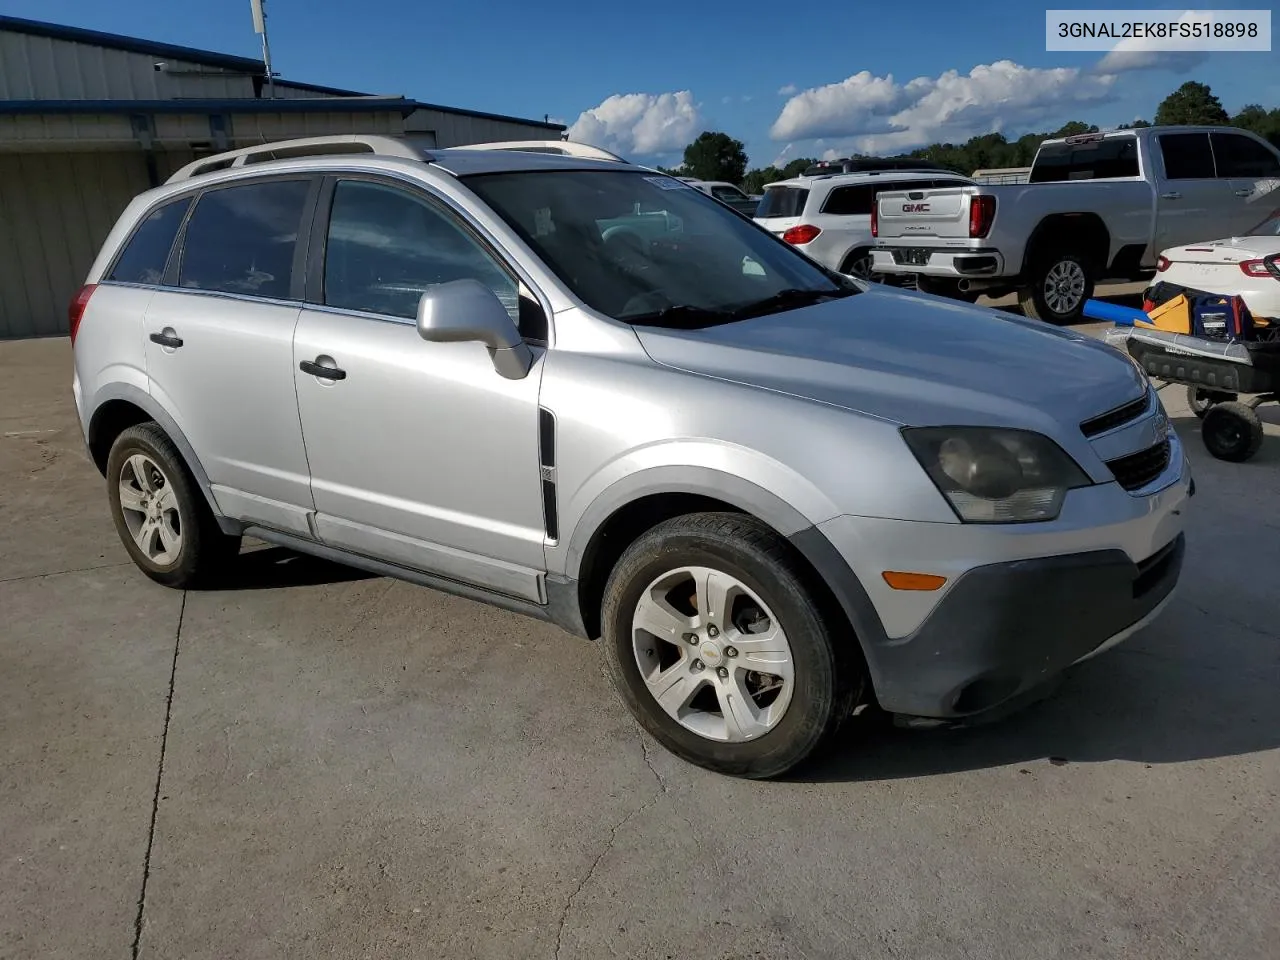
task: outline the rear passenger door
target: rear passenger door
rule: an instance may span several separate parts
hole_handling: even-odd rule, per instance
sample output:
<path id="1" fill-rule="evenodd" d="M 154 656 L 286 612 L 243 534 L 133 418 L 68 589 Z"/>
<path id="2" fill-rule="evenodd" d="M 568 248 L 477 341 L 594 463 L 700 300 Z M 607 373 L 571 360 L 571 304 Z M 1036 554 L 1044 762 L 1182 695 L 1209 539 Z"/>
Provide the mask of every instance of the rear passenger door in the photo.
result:
<path id="1" fill-rule="evenodd" d="M 1257 140 L 1240 133 L 1215 132 L 1210 135 L 1218 178 L 1226 181 L 1229 192 L 1227 201 L 1230 219 L 1229 229 L 1223 235 L 1236 236 L 1246 235 L 1274 213 L 1280 193 L 1280 160 L 1275 151 Z"/>
<path id="2" fill-rule="evenodd" d="M 1217 178 L 1208 132 L 1161 133 L 1157 138 L 1163 169 L 1163 178 L 1156 181 L 1156 225 L 1154 252 L 1190 243 L 1215 239 L 1230 234 L 1232 199 L 1226 181 Z"/>
<path id="3" fill-rule="evenodd" d="M 187 217 L 161 287 L 150 300 L 143 327 L 150 391 L 186 434 L 209 478 L 220 509 L 228 515 L 288 532 L 309 535 L 308 515 L 312 509 L 308 470 L 294 392 L 292 340 L 300 309 L 306 248 L 305 234 L 320 178 L 284 176 L 212 187 L 199 193 Z"/>

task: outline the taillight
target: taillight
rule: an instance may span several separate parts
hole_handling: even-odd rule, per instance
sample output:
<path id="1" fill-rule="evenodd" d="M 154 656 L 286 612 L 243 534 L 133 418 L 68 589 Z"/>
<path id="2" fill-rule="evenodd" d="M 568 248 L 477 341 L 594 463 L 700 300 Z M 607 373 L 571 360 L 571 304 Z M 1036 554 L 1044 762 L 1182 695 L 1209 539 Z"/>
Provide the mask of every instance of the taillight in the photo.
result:
<path id="1" fill-rule="evenodd" d="M 1172 264 L 1170 260 L 1162 255 L 1158 257 L 1156 267 L 1157 272 L 1163 272 L 1169 269 Z"/>
<path id="2" fill-rule="evenodd" d="M 821 229 L 813 225 L 801 224 L 788 229 L 783 233 L 782 238 L 785 242 L 795 245 L 801 245 L 809 243 L 821 233 Z"/>
<path id="3" fill-rule="evenodd" d="M 1249 276 L 1262 277 L 1271 276 L 1263 259 L 1256 259 L 1242 262 L 1239 265 L 1242 272 Z"/>
<path id="4" fill-rule="evenodd" d="M 873 199 L 870 215 L 870 232 L 872 237 L 878 237 L 878 199 Z"/>
<path id="5" fill-rule="evenodd" d="M 74 345 L 83 316 L 91 296 L 96 289 L 96 284 L 89 284 L 82 287 L 71 302 L 68 309 L 69 333 L 72 345 Z"/>
<path id="6" fill-rule="evenodd" d="M 977 195 L 971 197 L 969 215 L 969 237 L 977 239 L 984 238 L 988 235 L 994 219 L 996 204 L 996 198 L 992 195 Z"/>

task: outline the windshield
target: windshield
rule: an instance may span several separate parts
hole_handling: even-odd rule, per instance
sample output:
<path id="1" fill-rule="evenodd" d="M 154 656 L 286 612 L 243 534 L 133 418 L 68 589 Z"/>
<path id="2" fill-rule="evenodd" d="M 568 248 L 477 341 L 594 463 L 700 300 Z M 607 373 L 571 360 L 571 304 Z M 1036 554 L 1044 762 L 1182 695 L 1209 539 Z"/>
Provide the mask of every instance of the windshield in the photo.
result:
<path id="1" fill-rule="evenodd" d="M 466 179 L 467 185 L 519 234 L 578 298 L 600 313 L 625 322 L 690 327 L 709 326 L 859 292 L 861 288 L 830 273 L 726 207 L 676 179 L 643 171 L 604 171 L 564 170 L 475 175 Z"/>

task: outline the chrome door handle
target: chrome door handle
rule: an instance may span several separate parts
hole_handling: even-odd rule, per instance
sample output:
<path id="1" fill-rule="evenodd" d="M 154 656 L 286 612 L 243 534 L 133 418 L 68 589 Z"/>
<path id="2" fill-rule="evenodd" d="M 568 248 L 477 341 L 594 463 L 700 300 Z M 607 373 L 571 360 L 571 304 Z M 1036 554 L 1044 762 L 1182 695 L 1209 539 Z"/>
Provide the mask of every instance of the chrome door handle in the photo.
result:
<path id="1" fill-rule="evenodd" d="M 1253 191 L 1252 189 L 1240 189 L 1233 191 L 1235 197 L 1240 198 L 1246 198 L 1252 195 Z"/>
<path id="2" fill-rule="evenodd" d="M 1174 191 L 1172 192 L 1167 192 L 1160 195 L 1160 199 L 1171 200 L 1177 200 L 1182 199 L 1182 193 Z"/>

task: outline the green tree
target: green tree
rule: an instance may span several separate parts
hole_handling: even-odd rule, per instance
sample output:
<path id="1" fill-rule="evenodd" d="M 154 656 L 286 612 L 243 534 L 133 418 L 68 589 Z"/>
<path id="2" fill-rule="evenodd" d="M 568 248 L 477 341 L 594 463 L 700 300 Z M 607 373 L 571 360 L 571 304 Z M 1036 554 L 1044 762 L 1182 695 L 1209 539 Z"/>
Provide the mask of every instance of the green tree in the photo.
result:
<path id="1" fill-rule="evenodd" d="M 817 162 L 815 158 L 795 158 L 784 165 L 781 169 L 784 179 L 788 179 L 799 176 L 812 165 Z"/>
<path id="2" fill-rule="evenodd" d="M 1047 138 L 1058 138 L 1083 135 L 1093 133 L 1097 133 L 1100 129 L 1095 125 L 1090 125 L 1080 121 L 1070 121 L 1057 130 L 1047 135 Z"/>
<path id="3" fill-rule="evenodd" d="M 1189 80 L 1163 100 L 1157 109 L 1154 120 L 1156 125 L 1226 125 L 1230 119 L 1220 101 L 1212 92 L 1208 85 Z"/>
<path id="4" fill-rule="evenodd" d="M 1245 107 L 1231 118 L 1230 122 L 1232 126 L 1251 131 L 1269 140 L 1272 144 L 1280 146 L 1280 108 L 1268 111 L 1259 105 L 1253 104 Z"/>
<path id="5" fill-rule="evenodd" d="M 685 148 L 683 162 L 684 175 L 700 179 L 724 181 L 735 184 L 742 182 L 746 172 L 747 158 L 744 144 L 722 132 L 704 131 L 690 144 Z"/>

